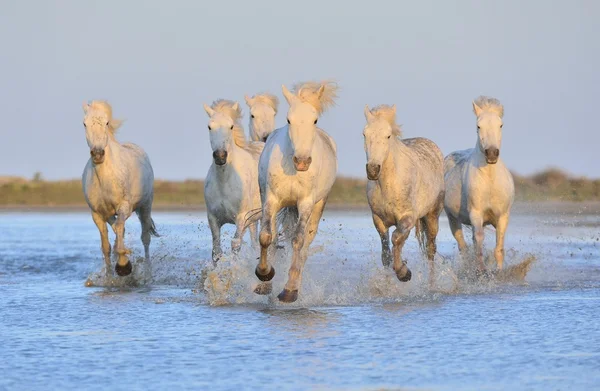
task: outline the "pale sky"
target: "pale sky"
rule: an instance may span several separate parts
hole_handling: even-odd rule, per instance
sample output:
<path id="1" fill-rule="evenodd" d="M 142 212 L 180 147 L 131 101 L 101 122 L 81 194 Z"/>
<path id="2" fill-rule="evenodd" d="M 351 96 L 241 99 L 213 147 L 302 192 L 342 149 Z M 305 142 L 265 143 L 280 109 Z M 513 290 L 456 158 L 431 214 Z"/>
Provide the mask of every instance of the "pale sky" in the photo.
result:
<path id="1" fill-rule="evenodd" d="M 281 83 L 290 86 L 298 81 L 334 78 L 341 88 L 338 106 L 326 113 L 318 123 L 338 141 L 339 175 L 365 177 L 362 134 L 364 105 L 395 104 L 406 137 L 423 136 L 437 142 L 444 154 L 475 146 L 476 130 L 471 101 L 480 94 L 497 97 L 505 106 L 502 157 L 510 169 L 526 175 L 553 165 L 575 174 L 600 178 L 600 127 L 596 122 L 600 103 L 600 2 L 591 0 L 398 1 L 314 0 L 291 1 L 109 0 L 95 1 L 5 0 L 0 3 L 0 146 L 0 175 L 30 176 L 40 170 L 47 179 L 79 178 L 89 156 L 82 123 L 82 101 L 106 98 L 113 106 L 115 117 L 126 119 L 117 139 L 140 144 L 149 154 L 157 179 L 204 178 L 211 161 L 206 115 L 201 105 L 219 98 L 238 100 L 244 109 L 244 125 L 247 131 L 248 111 L 242 96 L 265 90 L 279 95 L 281 102 L 278 126 L 284 125 L 287 105 L 281 94 Z"/>

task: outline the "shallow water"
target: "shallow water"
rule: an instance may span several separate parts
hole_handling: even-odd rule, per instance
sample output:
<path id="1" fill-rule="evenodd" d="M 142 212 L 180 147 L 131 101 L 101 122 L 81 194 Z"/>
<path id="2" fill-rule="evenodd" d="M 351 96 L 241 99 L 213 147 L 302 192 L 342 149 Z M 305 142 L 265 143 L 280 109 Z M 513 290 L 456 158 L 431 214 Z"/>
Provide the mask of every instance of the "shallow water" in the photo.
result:
<path id="1" fill-rule="evenodd" d="M 210 236 L 204 213 L 155 213 L 154 218 L 163 237 L 152 239 L 152 275 L 140 257 L 139 224 L 135 216 L 127 222 L 126 244 L 133 249 L 134 277 L 116 280 L 112 287 L 84 287 L 86 280 L 97 285 L 110 285 L 103 277 L 98 233 L 88 213 L 0 213 L 0 389 L 225 389 L 544 389 L 600 389 L 600 214 L 522 213 L 513 217 L 507 238 L 507 266 L 536 257 L 524 282 L 471 281 L 460 278 L 461 263 L 445 217 L 441 219 L 435 286 L 429 288 L 426 266 L 413 235 L 404 249 L 414 278 L 404 285 L 380 266 L 379 240 L 367 212 L 327 212 L 306 267 L 299 301 L 291 305 L 280 304 L 276 298 L 284 283 L 289 263 L 287 249 L 278 252 L 272 295 L 265 297 L 251 293 L 257 282 L 253 272 L 258 252 L 245 246 L 238 257 L 227 256 L 216 268 L 210 266 Z M 226 253 L 233 229 L 226 228 L 223 240 Z M 486 231 L 487 249 L 493 246 L 493 230 Z"/>

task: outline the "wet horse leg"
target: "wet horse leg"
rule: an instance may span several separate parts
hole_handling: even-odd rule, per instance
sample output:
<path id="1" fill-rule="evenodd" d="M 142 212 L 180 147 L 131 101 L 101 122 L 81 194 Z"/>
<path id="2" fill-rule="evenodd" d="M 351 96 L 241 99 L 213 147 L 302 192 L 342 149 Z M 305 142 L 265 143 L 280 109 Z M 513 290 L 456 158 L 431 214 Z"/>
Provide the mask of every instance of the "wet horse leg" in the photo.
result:
<path id="1" fill-rule="evenodd" d="M 457 242 L 460 253 L 464 254 L 467 248 L 467 246 L 463 235 L 462 226 L 461 222 L 457 218 L 453 216 L 447 210 L 447 215 L 451 231 L 454 237 Z"/>
<path id="2" fill-rule="evenodd" d="M 382 263 L 384 267 L 389 267 L 392 261 L 392 258 L 389 245 L 389 236 L 388 227 L 386 227 L 381 218 L 375 214 L 372 214 L 373 223 L 376 229 L 380 236 L 382 248 Z"/>
<path id="3" fill-rule="evenodd" d="M 392 235 L 393 253 L 394 263 L 393 267 L 398 279 L 403 282 L 408 282 L 411 278 L 412 274 L 405 261 L 402 260 L 401 253 L 405 242 L 415 224 L 415 218 L 407 216 L 401 219 L 397 222 L 396 227 Z"/>
<path id="4" fill-rule="evenodd" d="M 475 253 L 477 265 L 479 272 L 484 272 L 486 269 L 483 259 L 483 250 L 484 234 L 483 217 L 476 213 L 470 213 L 470 219 L 473 229 L 473 241 L 475 249 Z"/>
<path id="5" fill-rule="evenodd" d="M 100 233 L 101 241 L 101 246 L 105 263 L 106 273 L 106 277 L 110 277 L 112 275 L 111 264 L 110 256 L 111 248 L 108 237 L 108 233 L 107 224 L 103 217 L 99 213 L 92 212 L 92 216 L 93 220 L 97 227 Z"/>
<path id="6" fill-rule="evenodd" d="M 260 281 L 271 281 L 275 274 L 275 270 L 273 266 L 269 265 L 267 257 L 268 250 L 273 241 L 273 232 L 276 232 L 276 220 L 277 212 L 281 209 L 277 200 L 272 196 L 268 194 L 263 210 L 259 240 L 261 248 L 260 256 L 260 260 L 254 272 Z"/>
<path id="7" fill-rule="evenodd" d="M 278 296 L 280 301 L 288 303 L 296 301 L 298 296 L 298 291 L 301 285 L 303 269 L 308 255 L 308 250 L 317 233 L 319 224 L 327 199 L 325 198 L 315 204 L 307 203 L 299 207 L 299 221 L 293 242 L 293 253 L 292 264 L 289 271 L 288 280 L 283 291 Z"/>
<path id="8" fill-rule="evenodd" d="M 500 270 L 503 268 L 504 256 L 504 243 L 505 233 L 508 225 L 509 217 L 508 211 L 505 215 L 500 216 L 496 224 L 496 245 L 495 249 L 494 254 L 497 264 L 497 269 Z"/>
<path id="9" fill-rule="evenodd" d="M 212 258 L 213 264 L 217 263 L 222 255 L 222 251 L 220 237 L 220 233 L 221 225 L 217 217 L 210 213 L 208 213 L 208 218 L 209 226 L 211 231 L 212 239 Z"/>
<path id="10" fill-rule="evenodd" d="M 130 254 L 130 250 L 126 248 L 124 243 L 125 225 L 125 221 L 128 219 L 132 212 L 128 203 L 121 204 L 117 211 L 117 218 L 113 226 L 116 236 L 116 241 L 115 250 L 118 255 L 118 259 L 115 268 L 116 271 L 119 276 L 126 276 L 132 273 L 132 266 L 127 255 Z"/>

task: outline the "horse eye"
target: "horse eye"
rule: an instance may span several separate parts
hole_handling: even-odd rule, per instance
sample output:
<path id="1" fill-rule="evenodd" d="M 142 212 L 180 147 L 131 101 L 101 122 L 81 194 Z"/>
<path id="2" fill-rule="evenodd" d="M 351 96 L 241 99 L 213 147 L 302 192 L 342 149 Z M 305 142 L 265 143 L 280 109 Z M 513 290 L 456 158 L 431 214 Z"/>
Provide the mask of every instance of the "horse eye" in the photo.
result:
<path id="1" fill-rule="evenodd" d="M 208 129 L 211 130 L 212 130 L 212 129 L 210 125 L 208 125 Z"/>
<path id="2" fill-rule="evenodd" d="M 106 126 L 109 126 L 109 122 L 108 123 L 107 121 Z"/>
<path id="3" fill-rule="evenodd" d="M 87 128 L 87 126 L 85 122 L 83 122 L 84 129 L 85 128 Z"/>
<path id="4" fill-rule="evenodd" d="M 390 135 L 386 138 L 390 139 L 391 137 L 391 135 Z"/>
<path id="5" fill-rule="evenodd" d="M 253 119 L 256 117 L 252 114 L 251 117 Z"/>
<path id="6" fill-rule="evenodd" d="M 317 124 L 318 119 L 315 119 L 314 122 L 314 124 Z"/>
<path id="7" fill-rule="evenodd" d="M 477 129 L 480 130 L 480 126 L 478 124 Z"/>
<path id="8" fill-rule="evenodd" d="M 287 123 L 290 124 L 290 120 L 288 119 L 287 118 Z"/>
<path id="9" fill-rule="evenodd" d="M 503 128 L 503 124 L 502 125 L 501 123 L 500 128 Z"/>
<path id="10" fill-rule="evenodd" d="M 231 125 L 230 129 L 233 130 L 234 126 L 235 125 Z"/>

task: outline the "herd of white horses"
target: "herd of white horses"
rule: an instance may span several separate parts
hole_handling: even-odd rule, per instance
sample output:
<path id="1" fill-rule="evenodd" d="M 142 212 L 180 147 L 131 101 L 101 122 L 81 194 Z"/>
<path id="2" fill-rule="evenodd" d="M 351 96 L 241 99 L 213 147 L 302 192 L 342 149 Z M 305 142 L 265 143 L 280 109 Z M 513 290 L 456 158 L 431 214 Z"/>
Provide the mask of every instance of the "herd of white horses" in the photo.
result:
<path id="1" fill-rule="evenodd" d="M 232 252 L 239 252 L 245 232 L 249 229 L 252 246 L 260 249 L 260 259 L 254 273 L 261 282 L 255 290 L 256 294 L 270 294 L 275 268 L 271 263 L 279 235 L 291 237 L 292 259 L 287 282 L 278 297 L 281 302 L 295 302 L 301 285 L 303 269 L 337 173 L 337 147 L 333 138 L 318 126 L 318 120 L 325 111 L 335 104 L 337 84 L 332 81 L 298 83 L 291 91 L 282 85 L 283 95 L 288 104 L 287 124 L 276 129 L 275 120 L 279 103 L 277 97 L 267 93 L 244 97 L 250 113 L 250 139 L 246 137 L 242 124 L 242 111 L 238 102 L 222 99 L 203 106 L 209 118 L 208 124 L 213 160 L 206 177 L 204 190 L 208 219 L 212 236 L 212 259 L 216 264 L 222 255 L 220 232 L 223 224 L 233 224 L 237 227 L 231 243 Z M 400 282 L 411 280 L 411 272 L 401 254 L 405 242 L 414 228 L 421 248 L 428 259 L 430 281 L 434 274 L 434 261 L 440 214 L 444 209 L 460 251 L 464 253 L 467 248 L 462 230 L 463 224 L 472 227 L 477 270 L 482 274 L 487 273 L 483 257 L 484 226 L 491 225 L 496 228 L 496 245 L 494 253 L 498 270 L 502 269 L 504 257 L 504 237 L 514 196 L 513 178 L 499 157 L 503 120 L 503 106 L 495 98 L 479 97 L 472 104 L 476 119 L 476 144 L 474 148 L 453 152 L 445 158 L 437 145 L 431 140 L 422 137 L 403 139 L 396 117 L 396 106 L 382 105 L 363 109 L 366 120 L 363 133 L 366 156 L 367 192 L 374 225 L 381 239 L 383 267 L 392 267 Z M 158 236 L 151 216 L 154 176 L 148 155 L 136 144 L 120 144 L 114 136 L 121 122 L 113 118 L 111 106 L 105 100 L 83 104 L 86 137 L 91 156 L 83 173 L 83 190 L 94 221 L 99 229 L 107 276 L 112 276 L 111 255 L 107 223 L 112 227 L 116 236 L 114 250 L 118 257 L 115 268 L 117 275 L 126 277 L 133 271 L 124 242 L 125 222 L 134 211 L 138 214 L 142 229 L 141 237 L 148 266 L 151 235 Z M 395 227 L 391 239 L 393 247 L 390 252 L 389 227 Z"/>

